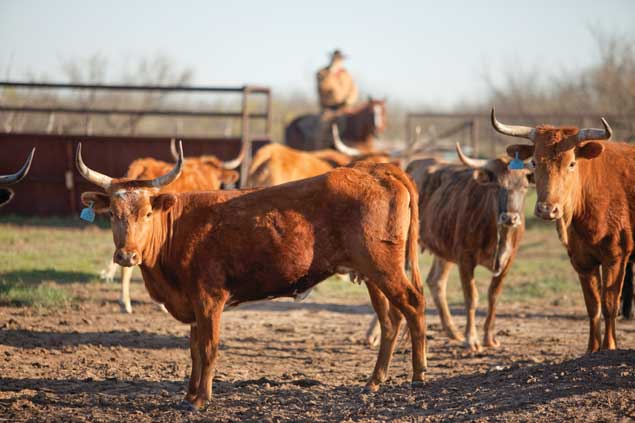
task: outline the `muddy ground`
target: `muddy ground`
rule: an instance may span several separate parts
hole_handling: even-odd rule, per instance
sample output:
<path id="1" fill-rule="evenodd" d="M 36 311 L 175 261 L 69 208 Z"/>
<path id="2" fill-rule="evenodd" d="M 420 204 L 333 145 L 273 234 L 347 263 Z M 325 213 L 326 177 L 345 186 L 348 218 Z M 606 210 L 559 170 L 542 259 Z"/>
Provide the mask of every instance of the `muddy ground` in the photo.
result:
<path id="1" fill-rule="evenodd" d="M 369 305 L 355 301 L 334 303 L 320 296 L 298 303 L 284 301 L 266 302 L 245 306 L 224 314 L 221 355 L 214 387 L 214 399 L 206 410 L 196 413 L 179 408 L 189 371 L 188 329 L 160 311 L 146 296 L 135 304 L 134 315 L 121 315 L 116 302 L 117 292 L 110 286 L 95 283 L 76 288 L 87 301 L 55 310 L 0 307 L 0 421 L 134 421 L 138 422 L 223 421 L 556 421 L 634 421 L 635 415 L 635 322 L 619 322 L 618 342 L 622 350 L 585 355 L 587 328 L 584 309 L 537 305 L 506 304 L 501 307 L 497 327 L 502 347 L 468 354 L 459 343 L 448 341 L 440 329 L 434 308 L 429 309 L 429 369 L 425 386 L 413 389 L 409 384 L 410 356 L 403 344 L 391 365 L 391 378 L 377 394 L 364 394 L 362 388 L 374 365 L 376 350 L 363 345 L 363 335 L 372 315 Z M 456 322 L 463 325 L 463 316 L 459 315 Z"/>

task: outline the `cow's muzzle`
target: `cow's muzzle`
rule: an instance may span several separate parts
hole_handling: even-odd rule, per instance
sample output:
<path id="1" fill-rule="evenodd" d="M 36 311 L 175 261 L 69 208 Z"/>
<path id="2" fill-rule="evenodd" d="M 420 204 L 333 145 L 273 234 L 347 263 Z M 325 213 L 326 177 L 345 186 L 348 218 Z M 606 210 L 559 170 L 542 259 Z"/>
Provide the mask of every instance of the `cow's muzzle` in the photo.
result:
<path id="1" fill-rule="evenodd" d="M 516 227 L 520 225 L 522 221 L 521 218 L 520 213 L 512 212 L 504 212 L 499 215 L 499 222 L 497 222 L 501 225 L 504 225 L 510 227 Z"/>
<path id="2" fill-rule="evenodd" d="M 558 219 L 562 217 L 562 208 L 557 204 L 553 204 L 545 202 L 537 202 L 535 209 L 535 215 L 540 218 L 546 220 L 554 220 Z"/>
<path id="3" fill-rule="evenodd" d="M 114 254 L 114 262 L 120 265 L 125 267 L 129 267 L 136 266 L 141 264 L 141 258 L 140 254 L 136 251 L 132 250 L 133 251 L 127 251 L 123 249 L 117 249 Z"/>

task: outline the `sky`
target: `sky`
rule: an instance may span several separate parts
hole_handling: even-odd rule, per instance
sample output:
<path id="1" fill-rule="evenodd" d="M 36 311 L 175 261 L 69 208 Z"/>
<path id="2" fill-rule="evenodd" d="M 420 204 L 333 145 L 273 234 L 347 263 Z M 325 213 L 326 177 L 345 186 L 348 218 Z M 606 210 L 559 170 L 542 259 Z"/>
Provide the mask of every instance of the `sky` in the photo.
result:
<path id="1" fill-rule="evenodd" d="M 115 83 L 123 68 L 142 59 L 163 54 L 181 68 L 191 68 L 194 72 L 193 85 L 232 85 L 255 84 L 271 86 L 275 95 L 299 93 L 315 97 L 315 71 L 326 64 L 330 50 L 340 47 L 349 57 L 345 65 L 365 93 L 396 100 L 408 106 L 423 104 L 447 108 L 461 101 L 474 101 L 487 93 L 486 73 L 497 83 L 503 74 L 538 69 L 546 75 L 576 71 L 592 64 L 598 52 L 592 30 L 635 38 L 635 1 L 630 0 L 426 1 L 325 0 L 309 2 L 297 1 L 237 1 L 81 0 L 0 0 L 0 79 L 25 80 L 32 74 L 54 81 L 62 80 L 61 63 L 84 59 L 97 53 L 108 60 L 108 81 Z"/>

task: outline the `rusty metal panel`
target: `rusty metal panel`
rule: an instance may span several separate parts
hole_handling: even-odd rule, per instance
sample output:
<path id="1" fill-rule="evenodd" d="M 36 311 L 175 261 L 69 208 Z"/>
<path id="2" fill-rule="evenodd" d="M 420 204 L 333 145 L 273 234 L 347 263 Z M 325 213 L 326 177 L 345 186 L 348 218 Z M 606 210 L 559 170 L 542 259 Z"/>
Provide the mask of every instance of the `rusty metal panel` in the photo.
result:
<path id="1" fill-rule="evenodd" d="M 120 177 L 126 173 L 128 165 L 135 159 L 149 157 L 172 162 L 169 147 L 170 137 L 69 136 L 65 135 L 31 134 L 26 133 L 14 134 L 0 133 L 0 174 L 15 172 L 23 163 L 32 147 L 37 148 L 29 175 L 17 185 L 12 186 L 16 194 L 11 202 L 0 210 L 2 214 L 36 215 L 43 216 L 77 214 L 81 206 L 79 198 L 81 192 L 92 190 L 97 188 L 83 179 L 77 172 L 74 162 L 77 143 L 82 142 L 82 154 L 85 162 L 92 168 L 113 177 Z M 185 156 L 214 155 L 223 160 L 229 160 L 237 156 L 240 150 L 240 138 L 203 139 L 183 138 L 183 145 Z M 253 142 L 253 152 L 270 141 L 265 139 L 260 139 Z"/>

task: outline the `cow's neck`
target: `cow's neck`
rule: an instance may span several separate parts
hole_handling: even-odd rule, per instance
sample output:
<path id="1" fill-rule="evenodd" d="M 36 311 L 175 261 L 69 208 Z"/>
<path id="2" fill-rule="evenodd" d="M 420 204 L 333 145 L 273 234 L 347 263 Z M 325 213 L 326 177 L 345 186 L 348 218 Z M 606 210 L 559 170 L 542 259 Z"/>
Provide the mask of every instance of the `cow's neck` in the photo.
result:
<path id="1" fill-rule="evenodd" d="M 153 230 L 151 232 L 150 239 L 145 244 L 142 254 L 142 263 L 149 268 L 153 268 L 160 264 L 162 259 L 170 256 L 173 245 L 173 237 L 175 229 L 175 223 L 178 216 L 182 214 L 183 207 L 181 202 L 177 198 L 177 202 L 168 211 L 154 214 Z"/>

